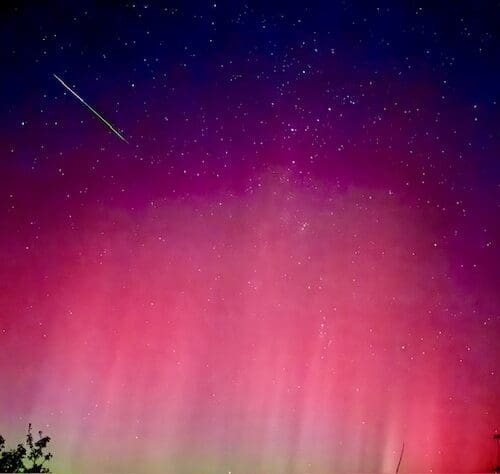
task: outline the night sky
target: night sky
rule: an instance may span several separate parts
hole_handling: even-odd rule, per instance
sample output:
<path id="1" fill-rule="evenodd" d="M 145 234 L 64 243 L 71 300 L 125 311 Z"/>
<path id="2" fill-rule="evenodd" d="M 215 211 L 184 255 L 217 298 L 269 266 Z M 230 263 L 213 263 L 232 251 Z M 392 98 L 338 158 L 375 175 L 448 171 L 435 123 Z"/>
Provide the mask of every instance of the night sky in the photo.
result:
<path id="1" fill-rule="evenodd" d="M 497 1 L 442 1 L 214 2 L 60 2 L 2 7 L 0 42 L 2 72 L 0 76 L 0 431 L 12 445 L 20 440 L 29 422 L 50 436 L 55 472 L 137 472 L 183 474 L 330 474 L 340 472 L 395 472 L 403 441 L 405 450 L 400 472 L 477 472 L 491 469 L 495 461 L 494 433 L 500 430 L 500 215 L 500 38 L 500 7 Z M 57 74 L 126 138 L 126 144 L 52 76 Z"/>

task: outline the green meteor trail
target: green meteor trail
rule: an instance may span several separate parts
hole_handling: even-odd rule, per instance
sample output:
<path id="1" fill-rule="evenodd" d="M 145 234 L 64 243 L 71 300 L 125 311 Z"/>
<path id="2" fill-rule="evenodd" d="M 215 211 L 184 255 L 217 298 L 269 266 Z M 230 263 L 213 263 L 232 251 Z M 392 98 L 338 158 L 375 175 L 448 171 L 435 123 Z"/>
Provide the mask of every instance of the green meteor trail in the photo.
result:
<path id="1" fill-rule="evenodd" d="M 128 144 L 128 141 L 121 135 L 119 131 L 114 128 L 112 124 L 103 117 L 91 106 L 86 102 L 74 91 L 60 78 L 55 74 L 52 75 L 70 92 L 82 103 L 93 113 L 116 135 L 123 141 Z"/>

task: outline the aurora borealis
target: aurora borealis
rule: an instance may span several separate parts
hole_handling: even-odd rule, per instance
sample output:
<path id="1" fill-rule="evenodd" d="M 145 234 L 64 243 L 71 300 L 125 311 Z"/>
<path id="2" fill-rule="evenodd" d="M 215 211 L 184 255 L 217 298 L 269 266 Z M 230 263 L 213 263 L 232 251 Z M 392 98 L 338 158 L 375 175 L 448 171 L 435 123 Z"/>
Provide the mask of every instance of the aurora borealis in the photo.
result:
<path id="1" fill-rule="evenodd" d="M 3 7 L 0 49 L 3 57 L 0 157 L 0 431 L 12 445 L 20 439 L 29 422 L 52 437 L 53 472 L 106 472 L 276 474 L 394 472 L 403 441 L 406 445 L 400 473 L 485 472 L 495 465 L 494 435 L 500 428 L 499 203 L 500 191 L 498 86 L 500 14 L 496 2 L 333 2 L 180 2 L 176 4 L 83 2 Z M 129 143 L 122 142 L 53 79 L 58 74 L 121 132 Z"/>

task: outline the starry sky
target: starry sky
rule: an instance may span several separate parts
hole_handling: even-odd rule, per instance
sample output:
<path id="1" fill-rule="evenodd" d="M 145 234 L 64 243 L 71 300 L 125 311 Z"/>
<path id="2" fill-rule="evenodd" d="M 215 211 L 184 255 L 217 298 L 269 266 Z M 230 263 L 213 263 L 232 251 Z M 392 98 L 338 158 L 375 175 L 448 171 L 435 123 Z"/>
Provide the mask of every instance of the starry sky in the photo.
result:
<path id="1" fill-rule="evenodd" d="M 0 125 L 0 431 L 11 444 L 19 441 L 29 422 L 52 437 L 52 469 L 57 472 L 257 474 L 324 474 L 355 472 L 395 472 L 403 441 L 406 445 L 400 472 L 479 472 L 491 469 L 496 459 L 492 435 L 500 429 L 499 201 L 500 195 L 499 135 L 500 9 L 498 1 L 404 1 L 214 2 L 52 2 L 50 7 L 37 3 L 2 7 L 0 37 L 2 63 Z M 53 77 L 55 73 L 119 130 L 129 143 L 123 142 Z"/>

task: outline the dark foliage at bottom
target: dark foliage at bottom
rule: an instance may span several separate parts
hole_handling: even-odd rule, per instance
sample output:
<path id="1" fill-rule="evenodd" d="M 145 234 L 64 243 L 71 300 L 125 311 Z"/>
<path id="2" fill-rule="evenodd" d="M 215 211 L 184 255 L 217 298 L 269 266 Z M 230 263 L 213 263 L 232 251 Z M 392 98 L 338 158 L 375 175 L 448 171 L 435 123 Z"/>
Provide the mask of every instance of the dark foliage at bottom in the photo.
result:
<path id="1" fill-rule="evenodd" d="M 47 436 L 42 436 L 42 431 L 39 431 L 39 438 L 36 442 L 31 431 L 31 424 L 29 424 L 28 431 L 26 437 L 26 443 L 20 443 L 16 447 L 9 450 L 5 448 L 5 439 L 0 434 L 0 472 L 5 473 L 49 473 L 50 471 L 44 464 L 52 458 L 52 454 L 48 452 L 44 452 L 47 448 L 51 438 Z"/>

